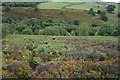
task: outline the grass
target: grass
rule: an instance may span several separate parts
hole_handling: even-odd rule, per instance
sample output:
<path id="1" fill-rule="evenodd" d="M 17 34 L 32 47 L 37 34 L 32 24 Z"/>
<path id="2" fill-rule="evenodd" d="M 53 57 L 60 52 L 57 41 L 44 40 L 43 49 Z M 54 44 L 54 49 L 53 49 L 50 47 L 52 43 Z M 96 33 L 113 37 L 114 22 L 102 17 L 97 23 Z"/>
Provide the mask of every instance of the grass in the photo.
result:
<path id="1" fill-rule="evenodd" d="M 118 37 L 117 36 L 48 36 L 48 35 L 9 35 L 5 38 L 3 40 L 9 40 L 10 41 L 11 40 L 11 41 L 16 41 L 16 39 L 21 40 L 21 42 L 24 42 L 21 39 L 24 39 L 24 38 L 31 38 L 31 39 L 36 39 L 38 43 L 39 42 L 39 40 L 37 40 L 37 39 L 40 39 L 40 40 L 45 41 L 45 40 L 49 40 L 50 41 L 52 40 L 52 37 L 58 37 L 58 38 L 72 38 L 72 39 L 76 39 L 76 38 L 85 38 L 89 40 L 95 40 L 95 41 L 115 41 L 115 42 L 118 42 Z M 62 41 L 57 42 L 59 43 L 62 42 Z M 63 41 L 64 41 L 64 40 Z"/>
<path id="2" fill-rule="evenodd" d="M 64 3 L 56 2 L 51 2 L 47 3 L 40 3 L 38 6 L 39 9 L 63 9 L 61 8 L 65 6 L 70 4 L 67 3 Z"/>
<path id="3" fill-rule="evenodd" d="M 99 10 L 107 10 L 104 8 L 111 4 L 113 5 L 113 4 L 117 6 L 117 8 L 115 10 L 116 12 L 118 7 L 119 6 L 113 3 L 102 3 L 88 2 L 84 2 L 86 3 L 73 5 L 66 7 L 68 9 L 75 9 L 86 10 L 90 10 L 88 9 L 93 8 L 96 12 L 99 8 Z M 98 6 L 99 6 L 99 7 L 98 8 Z"/>
<path id="4" fill-rule="evenodd" d="M 65 21 L 69 22 L 67 21 L 73 22 L 74 20 L 78 20 L 80 24 L 83 23 L 91 24 L 95 23 L 96 24 L 101 25 L 105 22 L 102 20 L 100 20 L 98 15 L 94 16 L 88 14 L 88 11 L 80 10 L 63 10 L 63 14 L 64 12 L 63 16 L 65 20 Z"/>
<path id="5" fill-rule="evenodd" d="M 99 8 L 97 7 L 100 6 L 100 8 L 104 8 L 106 6 L 103 6 L 103 5 L 91 2 L 87 2 L 79 5 L 72 5 L 65 8 L 71 9 L 75 9 L 88 10 L 91 8 L 93 8 L 96 12 Z"/>

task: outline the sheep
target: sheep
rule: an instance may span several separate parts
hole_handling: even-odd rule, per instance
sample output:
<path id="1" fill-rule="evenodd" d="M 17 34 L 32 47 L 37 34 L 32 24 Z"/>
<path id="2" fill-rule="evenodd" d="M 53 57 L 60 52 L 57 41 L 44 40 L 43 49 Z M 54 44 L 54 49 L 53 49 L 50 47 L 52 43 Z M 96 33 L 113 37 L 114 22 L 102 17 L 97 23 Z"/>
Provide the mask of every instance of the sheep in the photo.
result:
<path id="1" fill-rule="evenodd" d="M 53 41 L 54 40 L 57 38 L 53 37 Z"/>
<path id="2" fill-rule="evenodd" d="M 48 42 L 47 41 L 43 41 L 44 44 L 48 44 Z"/>

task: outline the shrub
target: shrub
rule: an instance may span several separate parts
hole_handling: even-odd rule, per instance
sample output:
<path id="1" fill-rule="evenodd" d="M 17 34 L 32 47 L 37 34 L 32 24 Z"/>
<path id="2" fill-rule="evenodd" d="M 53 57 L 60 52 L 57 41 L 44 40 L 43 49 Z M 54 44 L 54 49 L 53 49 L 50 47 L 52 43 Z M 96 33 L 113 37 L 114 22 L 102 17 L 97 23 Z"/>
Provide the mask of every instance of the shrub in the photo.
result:
<path id="1" fill-rule="evenodd" d="M 40 30 L 38 34 L 41 34 L 44 35 L 42 34 L 47 35 L 60 35 L 60 33 L 58 27 L 46 27 L 45 29 L 41 30 Z"/>
<path id="2" fill-rule="evenodd" d="M 101 19 L 105 21 L 105 23 L 108 19 L 107 16 L 103 15 L 101 15 Z"/>
<path id="3" fill-rule="evenodd" d="M 35 12 L 36 11 L 38 11 L 39 10 L 36 4 L 34 7 Z"/>
<path id="4" fill-rule="evenodd" d="M 90 8 L 89 13 L 90 14 L 92 14 L 94 16 L 96 12 L 92 10 L 94 9 L 92 8 Z"/>
<path id="5" fill-rule="evenodd" d="M 63 28 L 58 26 L 52 26 L 54 27 L 50 26 L 52 27 L 47 27 L 43 29 L 38 32 L 39 35 L 56 35 L 57 36 L 62 35 L 66 36 L 64 35 L 69 35 L 67 31 Z"/>
<path id="6" fill-rule="evenodd" d="M 106 22 L 108 19 L 107 15 L 106 17 L 106 12 L 102 12 L 99 14 L 102 21 L 103 20 Z"/>
<path id="7" fill-rule="evenodd" d="M 88 36 L 89 35 L 89 31 L 88 26 L 85 22 L 84 24 L 81 24 L 76 31 L 79 37 L 80 36 Z"/>
<path id="8" fill-rule="evenodd" d="M 8 27 L 7 27 L 3 25 L 2 26 L 2 38 L 4 38 L 8 35 L 9 31 L 8 32 Z"/>
<path id="9" fill-rule="evenodd" d="M 100 27 L 89 27 L 89 35 L 92 36 L 97 35 L 99 33 Z"/>
<path id="10" fill-rule="evenodd" d="M 5 8 L 5 11 L 9 11 L 10 9 L 11 8 L 7 5 Z"/>
<path id="11" fill-rule="evenodd" d="M 71 33 L 71 31 L 75 31 L 76 30 L 78 26 L 73 25 L 69 24 L 71 25 L 65 25 L 64 27 L 67 32 Z"/>
<path id="12" fill-rule="evenodd" d="M 60 35 L 69 36 L 69 32 L 66 31 L 63 27 L 59 27 L 60 33 Z"/>
<path id="13" fill-rule="evenodd" d="M 24 34 L 31 35 L 32 34 L 32 30 L 29 28 L 25 28 L 27 29 L 23 29 L 22 32 Z"/>
<path id="14" fill-rule="evenodd" d="M 99 25 L 95 24 L 93 24 L 89 27 L 97 27 Z"/>
<path id="15" fill-rule="evenodd" d="M 79 25 L 79 21 L 78 20 L 74 20 L 74 25 Z"/>
<path id="16" fill-rule="evenodd" d="M 45 31 L 44 30 L 40 30 L 38 33 L 38 35 L 45 35 Z"/>
<path id="17" fill-rule="evenodd" d="M 115 5 L 108 5 L 106 8 L 108 13 L 112 13 L 116 7 Z"/>
<path id="18" fill-rule="evenodd" d="M 110 23 L 106 23 L 104 24 L 102 25 L 104 26 L 101 26 L 99 34 L 105 36 L 109 36 L 107 35 L 112 36 L 115 31 L 115 29 Z"/>
<path id="19" fill-rule="evenodd" d="M 50 17 L 47 22 L 53 23 L 53 21 Z"/>
<path id="20" fill-rule="evenodd" d="M 98 9 L 97 14 L 101 14 L 101 11 L 99 10 Z"/>

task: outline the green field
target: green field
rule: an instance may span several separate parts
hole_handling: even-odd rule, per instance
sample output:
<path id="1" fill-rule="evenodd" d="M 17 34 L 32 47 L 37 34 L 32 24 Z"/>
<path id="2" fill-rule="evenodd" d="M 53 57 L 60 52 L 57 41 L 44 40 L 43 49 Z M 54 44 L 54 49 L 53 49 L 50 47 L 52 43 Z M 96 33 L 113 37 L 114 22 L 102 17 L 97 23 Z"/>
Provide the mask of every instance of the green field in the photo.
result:
<path id="1" fill-rule="evenodd" d="M 38 6 L 39 9 L 62 9 L 64 7 L 67 9 L 75 9 L 86 10 L 90 10 L 88 9 L 93 8 L 96 12 L 99 8 L 101 10 L 105 10 L 105 6 L 106 7 L 109 5 L 114 5 L 112 4 L 116 5 L 116 9 L 115 10 L 117 13 L 118 9 L 118 5 L 114 3 L 108 3 L 98 2 L 100 3 L 92 2 L 50 2 L 46 3 L 40 3 Z M 98 6 L 99 6 L 99 7 L 98 8 Z"/>
<path id="2" fill-rule="evenodd" d="M 65 8 L 71 9 L 75 9 L 86 10 L 90 10 L 88 9 L 93 8 L 96 12 L 99 8 L 99 10 L 106 10 L 105 7 L 107 7 L 107 6 L 112 4 L 113 6 L 113 4 L 116 5 L 116 12 L 118 9 L 118 5 L 113 3 L 97 3 L 91 2 L 87 2 L 82 4 L 76 5 L 72 5 Z M 99 7 L 98 8 L 98 6 L 99 6 Z"/>
<path id="3" fill-rule="evenodd" d="M 38 5 L 38 8 L 41 9 L 63 9 L 61 8 L 65 6 L 70 4 L 67 3 L 63 3 L 57 2 L 50 2 L 48 3 L 42 3 Z"/>

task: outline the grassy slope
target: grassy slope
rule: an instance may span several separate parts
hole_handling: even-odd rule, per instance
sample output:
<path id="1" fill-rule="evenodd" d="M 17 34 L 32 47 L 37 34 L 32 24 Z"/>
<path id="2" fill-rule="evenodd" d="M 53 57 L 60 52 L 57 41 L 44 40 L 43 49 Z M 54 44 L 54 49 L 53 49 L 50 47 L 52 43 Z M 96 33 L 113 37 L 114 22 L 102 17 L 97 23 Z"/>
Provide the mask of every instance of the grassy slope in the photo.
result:
<path id="1" fill-rule="evenodd" d="M 50 10 L 53 9 L 62 9 L 63 11 L 63 16 L 64 20 L 68 22 L 68 21 L 72 22 L 76 19 L 79 20 L 80 23 L 84 23 L 93 24 L 93 23 L 101 25 L 105 22 L 102 19 L 101 21 L 99 15 L 93 16 L 88 14 L 88 10 L 92 7 L 96 12 L 99 9 L 104 11 L 106 10 L 105 7 L 109 4 L 114 4 L 112 3 L 101 3 L 85 2 L 50 2 L 48 3 L 42 3 L 38 5 L 39 9 L 51 9 L 49 10 L 43 10 L 35 11 L 31 9 L 22 9 L 24 8 L 20 9 L 19 8 L 17 9 L 11 9 L 9 13 L 5 13 L 4 15 L 10 15 L 16 17 L 27 17 L 29 18 L 34 17 L 38 18 L 45 19 L 51 18 L 55 20 L 61 20 L 60 18 L 61 14 L 59 13 L 62 11 L 58 10 Z M 117 23 L 118 22 L 117 15 L 117 10 L 118 6 L 116 3 L 117 8 L 115 9 L 114 14 L 107 13 L 108 18 L 108 22 L 113 23 L 113 22 Z M 72 9 L 78 9 L 76 10 L 70 10 Z M 99 7 L 99 8 L 97 7 L 98 5 Z"/>
<path id="2" fill-rule="evenodd" d="M 56 2 L 50 2 L 48 3 L 43 3 L 38 5 L 38 8 L 41 9 L 60 9 L 65 6 L 70 4 L 66 3 L 62 3 Z"/>
<path id="3" fill-rule="evenodd" d="M 65 21 L 69 21 L 73 22 L 75 20 L 79 20 L 80 24 L 83 23 L 85 23 L 90 24 L 95 23 L 100 25 L 104 23 L 104 21 L 100 20 L 98 15 L 95 16 L 89 15 L 87 11 L 73 10 L 63 10 L 63 13 L 65 14 L 63 14 Z"/>
<path id="4" fill-rule="evenodd" d="M 116 5 L 117 8 L 114 10 L 117 11 L 118 5 L 113 3 L 101 3 L 89 2 L 85 2 L 87 3 L 73 5 L 67 7 L 65 8 L 71 9 L 75 9 L 88 10 L 91 8 L 93 8 L 96 12 L 99 8 L 99 10 L 106 10 L 105 7 L 107 7 L 107 6 L 112 4 L 113 6 L 113 4 Z M 99 6 L 99 7 L 98 8 L 98 6 Z"/>
<path id="5" fill-rule="evenodd" d="M 82 10 L 80 12 L 77 11 L 76 12 L 80 13 L 79 17 L 77 16 L 77 18 L 80 18 L 78 19 L 79 21 L 84 22 L 85 18 L 87 19 L 91 19 L 92 18 L 86 17 L 84 18 L 84 14 L 83 13 L 81 14 L 80 12 L 82 12 L 83 11 L 84 12 L 83 10 L 89 10 L 90 8 L 93 8 L 94 9 L 94 11 L 97 11 L 98 10 L 106 11 L 106 8 L 108 5 L 116 5 L 116 8 L 114 12 L 114 14 L 107 13 L 108 18 L 109 19 L 108 22 L 118 22 L 117 15 L 118 14 L 118 5 L 113 3 L 103 3 L 103 2 L 96 3 L 96 2 L 50 2 L 50 3 L 43 3 L 38 5 L 38 7 L 39 9 L 63 9 L 64 8 L 64 9 L 78 9 L 78 10 Z M 97 21 L 101 24 L 101 23 L 104 23 L 98 19 L 99 18 L 99 16 L 93 17 L 92 19 L 95 19 Z M 69 14 L 65 16 L 69 16 L 71 18 L 73 17 L 76 18 L 72 12 L 73 15 Z M 85 12 L 85 15 L 87 16 L 86 12 Z M 69 20 L 67 17 L 66 20 Z M 83 17 L 81 15 L 83 15 Z M 81 19 L 83 19 L 82 21 Z M 91 22 L 90 20 L 89 22 Z M 99 7 L 98 7 L 99 6 Z M 77 13 L 76 13 L 77 14 Z M 72 20 L 73 21 L 73 20 Z M 98 21 L 99 20 L 99 21 Z M 100 22 L 99 21 L 100 21 Z"/>

